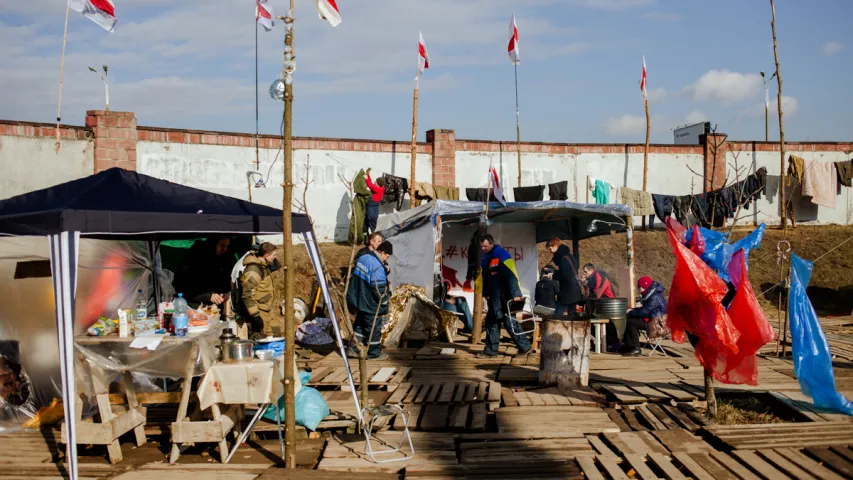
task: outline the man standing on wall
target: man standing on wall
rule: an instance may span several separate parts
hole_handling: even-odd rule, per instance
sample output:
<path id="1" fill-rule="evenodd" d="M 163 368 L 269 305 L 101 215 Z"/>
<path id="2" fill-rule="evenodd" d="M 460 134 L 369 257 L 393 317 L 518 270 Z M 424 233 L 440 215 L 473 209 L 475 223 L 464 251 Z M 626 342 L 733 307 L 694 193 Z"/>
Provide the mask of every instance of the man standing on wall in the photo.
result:
<path id="1" fill-rule="evenodd" d="M 518 355 L 525 355 L 531 351 L 531 341 L 524 335 L 517 335 L 513 333 L 520 331 L 518 324 L 505 309 L 507 304 L 510 300 L 519 301 L 523 300 L 513 257 L 504 248 L 496 244 L 493 235 L 486 234 L 481 239 L 480 248 L 483 255 L 480 274 L 476 283 L 476 290 L 483 295 L 488 307 L 488 312 L 485 319 L 486 333 L 485 347 L 482 353 L 478 354 L 478 358 L 491 357 L 497 356 L 500 340 L 500 329 L 502 324 L 518 348 Z"/>

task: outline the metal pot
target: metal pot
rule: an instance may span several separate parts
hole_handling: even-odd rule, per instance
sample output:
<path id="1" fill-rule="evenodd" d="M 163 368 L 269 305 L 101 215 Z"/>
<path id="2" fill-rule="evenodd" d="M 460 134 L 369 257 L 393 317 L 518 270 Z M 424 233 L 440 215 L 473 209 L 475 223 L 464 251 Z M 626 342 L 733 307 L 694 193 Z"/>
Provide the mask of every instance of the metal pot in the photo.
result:
<path id="1" fill-rule="evenodd" d="M 223 346 L 223 349 L 227 348 L 230 354 L 230 360 L 233 362 L 250 361 L 253 357 L 253 352 L 254 342 L 247 340 L 236 340 L 226 346 Z"/>
<path id="2" fill-rule="evenodd" d="M 593 317 L 601 319 L 607 319 L 611 321 L 617 333 L 618 339 L 623 339 L 627 324 L 627 304 L 628 302 L 626 298 L 602 298 L 593 300 Z"/>

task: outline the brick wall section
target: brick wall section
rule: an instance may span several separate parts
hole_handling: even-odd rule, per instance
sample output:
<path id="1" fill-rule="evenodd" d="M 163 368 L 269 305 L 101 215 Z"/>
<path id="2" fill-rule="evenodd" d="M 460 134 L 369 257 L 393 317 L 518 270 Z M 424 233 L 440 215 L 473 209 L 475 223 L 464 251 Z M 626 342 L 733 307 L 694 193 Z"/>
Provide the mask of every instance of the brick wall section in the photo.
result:
<path id="1" fill-rule="evenodd" d="M 597 154 L 644 154 L 644 144 L 574 144 L 527 142 L 521 142 L 521 153 L 562 154 Z M 458 151 L 475 152 L 497 152 L 514 153 L 518 150 L 515 142 L 506 142 L 458 139 L 455 144 Z M 650 144 L 649 149 L 650 153 L 665 154 L 703 154 L 703 145 L 684 145 Z"/>
<path id="2" fill-rule="evenodd" d="M 436 129 L 427 131 L 427 142 L 432 144 L 433 148 L 433 170 L 432 168 L 433 179 L 432 183 L 437 186 L 441 186 L 456 187 L 456 153 L 458 146 L 454 131 L 446 129 Z"/>
<path id="3" fill-rule="evenodd" d="M 56 124 L 37 123 L 33 122 L 13 121 L 0 120 L 0 136 L 17 136 L 40 137 L 55 137 L 56 133 Z M 60 139 L 83 140 L 92 137 L 91 129 L 79 126 L 64 125 L 60 125 Z"/>
<path id="4" fill-rule="evenodd" d="M 725 186 L 727 165 L 726 158 L 729 147 L 727 141 L 727 135 L 723 133 L 714 133 L 708 134 L 700 135 L 700 141 L 703 147 L 704 163 L 704 183 L 703 187 L 705 193 Z"/>
<path id="5" fill-rule="evenodd" d="M 138 138 L 136 120 L 133 112 L 119 112 L 99 110 L 87 111 L 86 126 L 92 129 L 94 136 L 94 172 L 97 173 L 113 167 L 118 167 L 132 171 L 136 171 L 137 142 Z"/>

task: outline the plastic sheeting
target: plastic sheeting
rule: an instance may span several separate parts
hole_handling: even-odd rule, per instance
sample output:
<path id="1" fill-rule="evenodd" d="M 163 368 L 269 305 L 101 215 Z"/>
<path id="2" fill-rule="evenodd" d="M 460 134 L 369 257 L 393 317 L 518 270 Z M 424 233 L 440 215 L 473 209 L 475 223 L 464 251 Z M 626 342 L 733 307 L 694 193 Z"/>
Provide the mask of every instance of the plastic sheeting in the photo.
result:
<path id="1" fill-rule="evenodd" d="M 853 416 L 853 403 L 837 391 L 835 382 L 831 356 L 828 343 L 815 311 L 805 292 L 813 270 L 813 263 L 792 254 L 791 265 L 791 284 L 788 303 L 794 370 L 802 392 L 806 395 L 812 397 L 816 406 L 841 412 Z"/>
<path id="2" fill-rule="evenodd" d="M 723 280 L 730 281 L 729 272 L 729 265 L 735 252 L 743 250 L 747 260 L 750 250 L 760 247 L 763 238 L 766 226 L 763 222 L 758 228 L 742 239 L 729 244 L 729 235 L 697 226 L 686 233 L 686 240 L 691 246 L 691 250 L 701 257 L 703 261 L 719 274 Z M 696 236 L 697 231 L 700 235 Z"/>
<path id="3" fill-rule="evenodd" d="M 0 354 L 12 360 L 29 380 L 26 393 L 28 401 L 10 403 L 0 399 L 0 430 L 17 428 L 41 407 L 49 405 L 53 398 L 62 398 L 58 341 L 48 241 L 47 237 L 1 237 L 0 243 L 0 288 L 5 297 L 0 304 Z M 109 241 L 82 239 L 80 245 L 76 308 L 75 334 L 81 334 L 103 314 L 114 318 L 118 308 L 130 308 L 134 306 L 137 290 L 152 291 L 151 260 L 144 242 Z M 171 288 L 168 277 L 163 277 L 159 283 L 163 295 Z"/>

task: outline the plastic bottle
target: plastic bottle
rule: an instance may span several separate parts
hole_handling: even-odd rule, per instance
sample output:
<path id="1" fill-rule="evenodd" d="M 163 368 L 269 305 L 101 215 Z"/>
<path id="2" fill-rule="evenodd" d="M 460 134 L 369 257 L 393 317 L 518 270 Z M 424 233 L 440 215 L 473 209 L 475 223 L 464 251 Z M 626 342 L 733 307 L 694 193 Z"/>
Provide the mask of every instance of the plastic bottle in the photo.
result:
<path id="1" fill-rule="evenodd" d="M 182 293 L 178 293 L 178 298 L 175 299 L 174 304 L 174 315 L 173 319 L 174 329 L 174 334 L 177 336 L 187 336 L 188 332 L 188 305 Z"/>
<path id="2" fill-rule="evenodd" d="M 148 300 L 143 294 L 142 290 L 140 289 L 137 294 L 135 316 L 136 316 L 135 320 L 138 321 L 146 320 L 148 316 L 147 306 Z"/>

